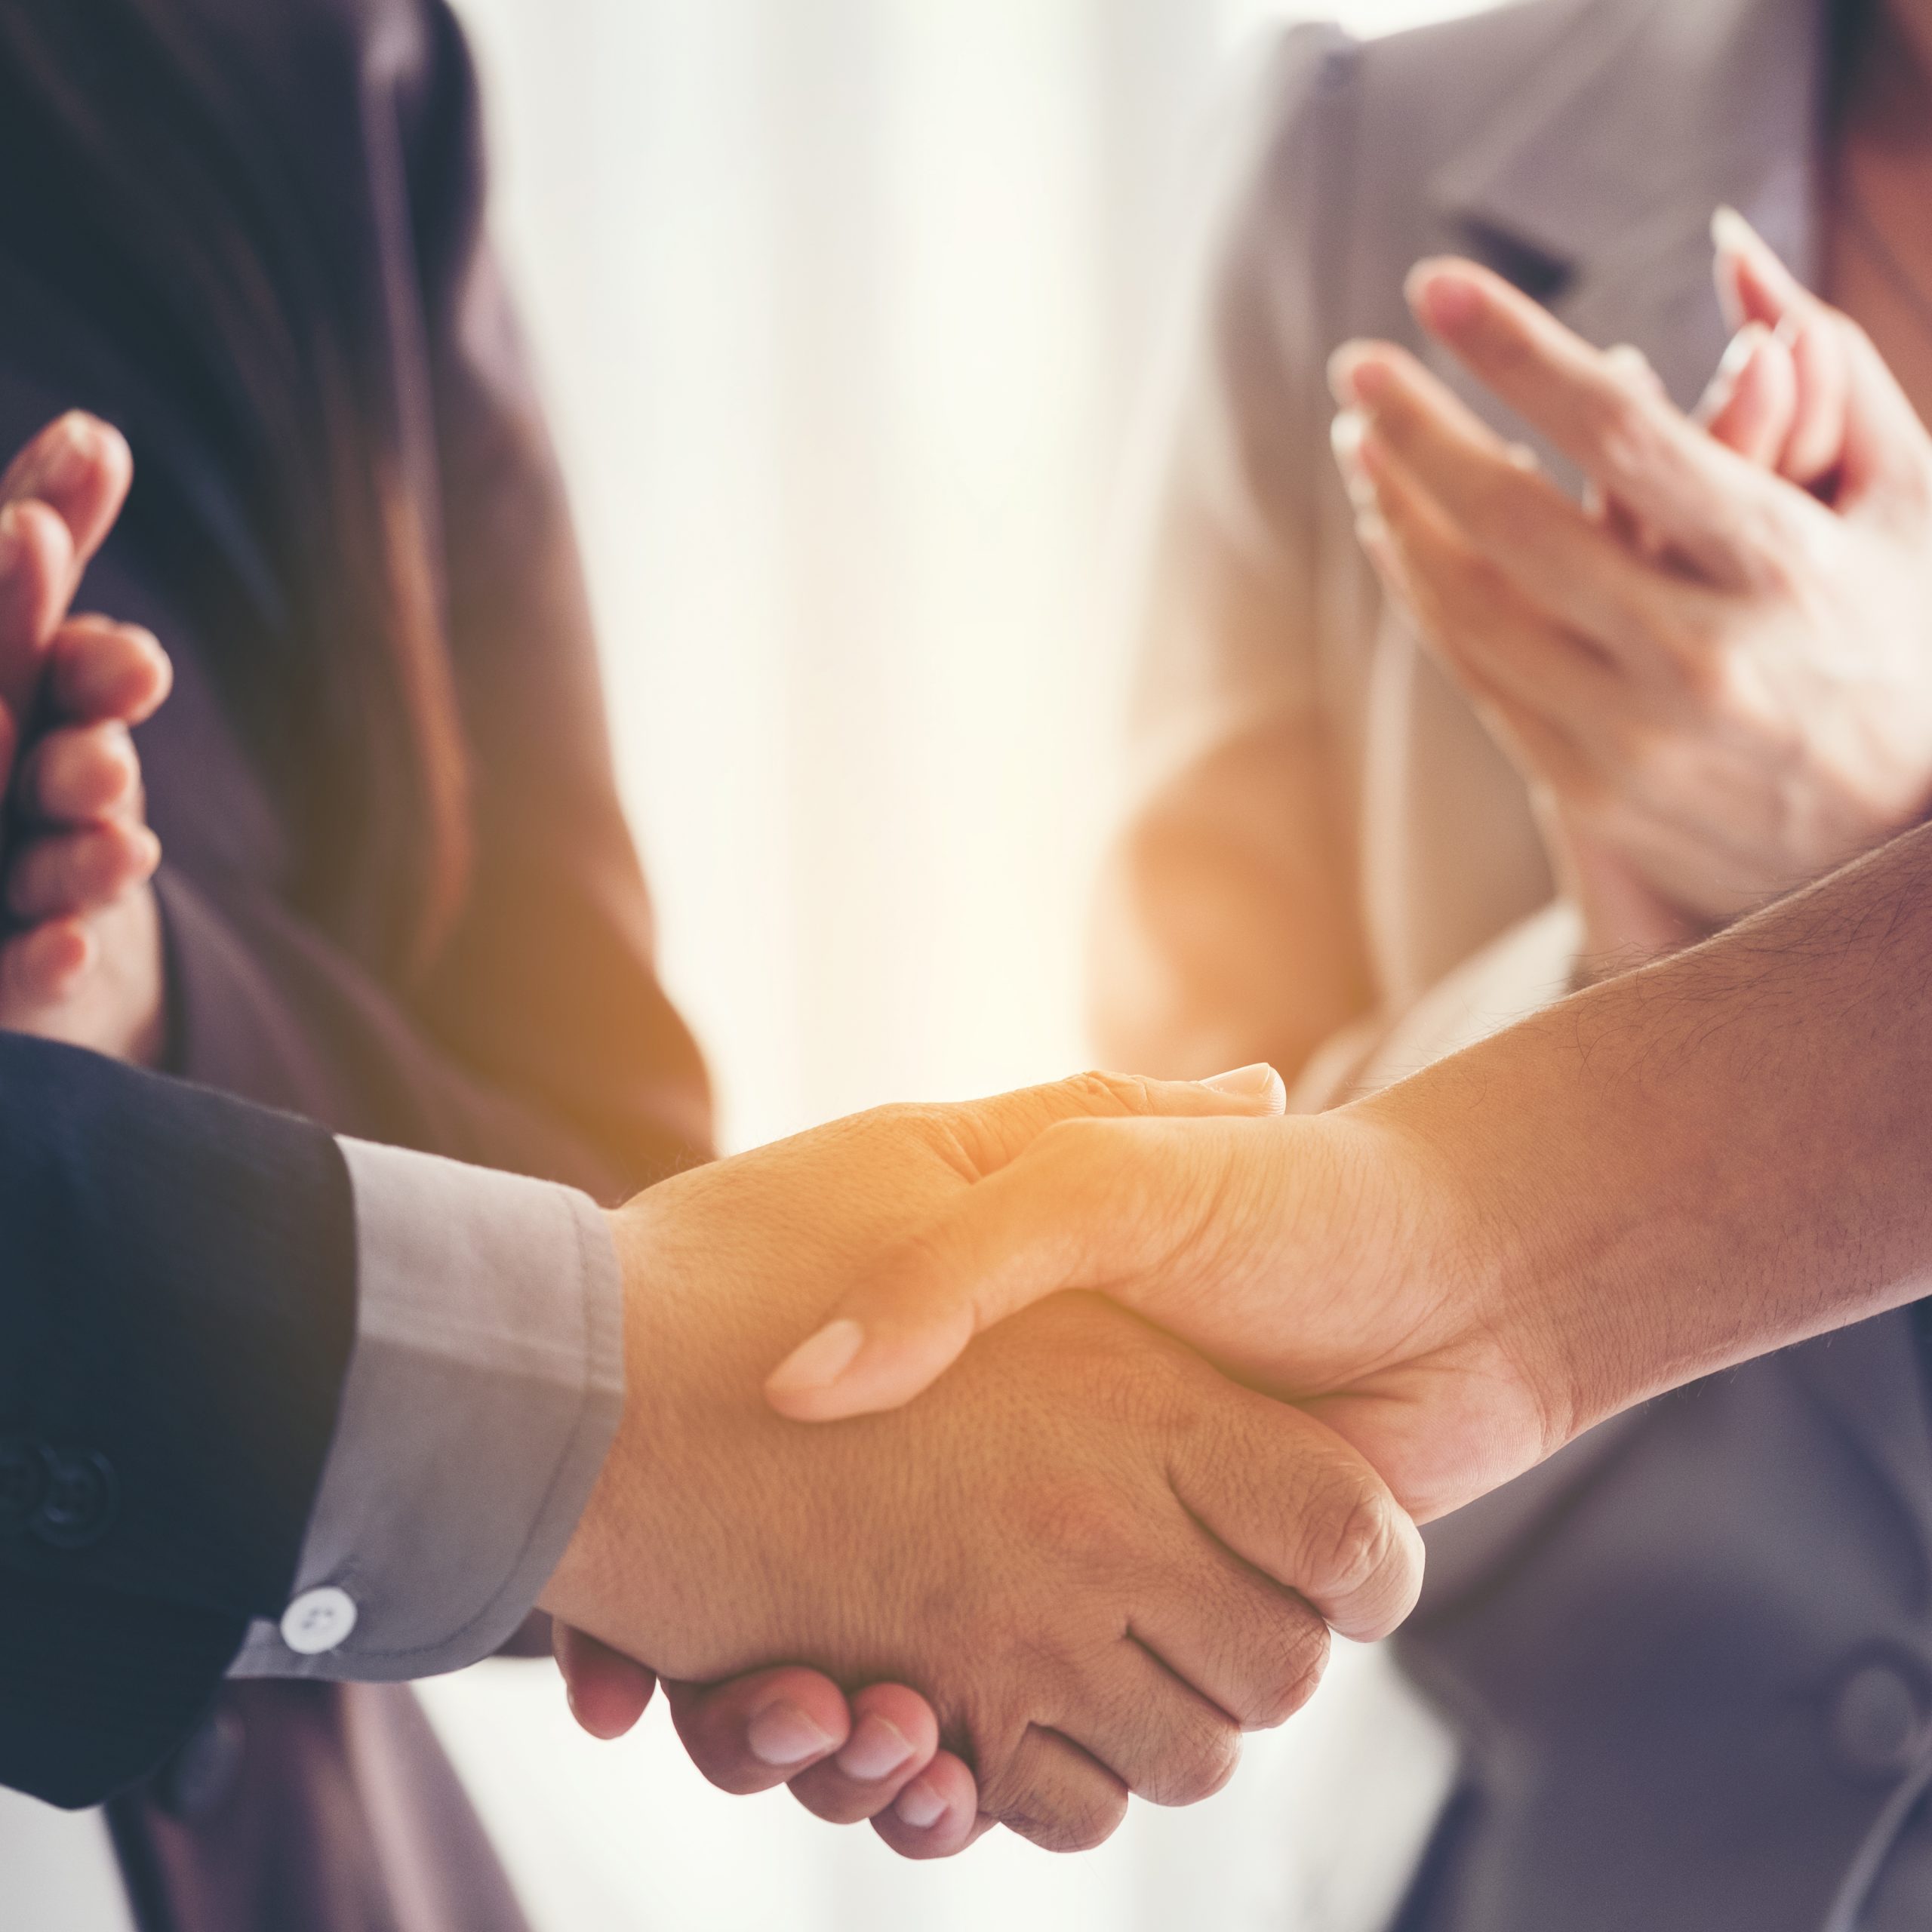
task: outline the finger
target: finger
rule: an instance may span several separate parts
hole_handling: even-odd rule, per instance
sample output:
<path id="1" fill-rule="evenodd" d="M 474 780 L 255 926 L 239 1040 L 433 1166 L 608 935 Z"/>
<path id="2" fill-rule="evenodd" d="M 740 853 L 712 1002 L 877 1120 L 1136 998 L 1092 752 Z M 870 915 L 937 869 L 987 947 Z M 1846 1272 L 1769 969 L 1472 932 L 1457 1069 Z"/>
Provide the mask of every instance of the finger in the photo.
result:
<path id="1" fill-rule="evenodd" d="M 1244 1730 L 1272 1730 L 1300 1709 L 1318 1685 L 1329 1653 L 1329 1628 L 1305 1601 L 1237 1556 L 1196 1521 L 1187 1526 L 1196 1547 L 1196 1560 L 1186 1574 L 1186 1589 L 1143 1592 L 1135 1608 L 1131 1635 L 1180 1680 L 1192 1686 Z"/>
<path id="2" fill-rule="evenodd" d="M 1804 316 L 1819 306 L 1818 299 L 1803 285 L 1737 208 L 1726 205 L 1715 210 L 1711 223 L 1715 279 L 1720 300 L 1734 334 L 1753 321 L 1774 331 L 1792 315 Z"/>
<path id="3" fill-rule="evenodd" d="M 1183 1807 L 1201 1801 L 1222 1789 L 1238 1767 L 1242 1742 L 1240 1727 L 1228 1713 L 1180 1677 L 1131 1635 L 1111 1646 L 1066 1712 L 1045 1712 L 1054 1732 L 1077 1746 L 1136 1795 L 1164 1807 Z M 997 1777 L 983 1783 L 983 1799 L 1010 1824 Z"/>
<path id="4" fill-rule="evenodd" d="M 1415 1606 L 1422 1580 L 1424 1551 L 1420 1533 L 1377 1472 L 1337 1434 L 1301 1411 L 1232 1383 L 1223 1385 L 1196 1428 L 1179 1439 L 1169 1471 L 1175 1494 L 1205 1530 L 1257 1571 L 1305 1598 L 1338 1633 L 1358 1641 L 1376 1641 L 1395 1629 Z"/>
<path id="5" fill-rule="evenodd" d="M 1752 322 L 1735 336 L 1694 416 L 1712 438 L 1761 467 L 1775 468 L 1783 459 L 1799 414 L 1797 367 L 1789 343 L 1758 322 Z"/>
<path id="6" fill-rule="evenodd" d="M 48 675 L 51 708 L 71 722 L 89 722 L 116 719 L 131 727 L 152 715 L 170 694 L 174 678 L 171 660 L 152 633 L 139 626 L 112 622 L 103 617 L 85 615 L 70 618 L 56 631 L 49 648 Z"/>
<path id="7" fill-rule="evenodd" d="M 654 1672 L 573 1627 L 556 1620 L 552 1626 L 552 1653 L 563 1677 L 569 1706 L 580 1728 L 601 1740 L 611 1741 L 627 1734 L 641 1718 L 654 1694 L 657 1681 Z"/>
<path id="8" fill-rule="evenodd" d="M 1847 388 L 1840 491 L 1835 506 L 1848 515 L 1868 497 L 1881 497 L 1893 488 L 1905 491 L 1907 503 L 1915 504 L 1932 472 L 1932 441 L 1902 386 L 1863 328 L 1849 318 L 1832 311 L 1827 316 L 1842 349 Z"/>
<path id="9" fill-rule="evenodd" d="M 28 818 L 42 824 L 80 826 L 122 814 L 138 815 L 141 789 L 140 761 L 126 725 L 117 722 L 54 728 L 42 734 L 20 764 L 15 795 Z"/>
<path id="10" fill-rule="evenodd" d="M 146 826 L 136 823 L 112 822 L 82 829 L 42 834 L 32 838 L 16 853 L 7 881 L 7 907 L 18 918 L 33 921 L 105 909 L 151 879 L 160 860 L 160 841 Z"/>
<path id="11" fill-rule="evenodd" d="M 1669 543 L 1717 583 L 1737 586 L 1755 583 L 1762 566 L 1752 544 L 1755 512 L 1766 500 L 1771 481 L 1701 433 L 1685 417 L 1500 278 L 1471 263 L 1439 259 L 1420 263 L 1409 281 L 1410 300 L 1420 321 L 1495 394 L 1618 500 L 1656 528 Z"/>
<path id="12" fill-rule="evenodd" d="M 1630 707 L 1631 685 L 1595 648 L 1537 612 L 1497 567 L 1472 550 L 1407 469 L 1372 433 L 1364 439 L 1361 459 L 1375 490 L 1381 525 L 1367 533 L 1371 555 L 1384 542 L 1394 546 L 1395 566 L 1420 626 L 1454 676 L 1506 690 L 1521 703 L 1573 729 L 1598 730 Z"/>
<path id="13" fill-rule="evenodd" d="M 84 920 L 66 918 L 44 921 L 0 944 L 0 1024 L 14 1030 L 26 1030 L 29 1017 L 68 999 L 98 956 L 98 944 Z"/>
<path id="14" fill-rule="evenodd" d="M 66 526 L 54 511 L 39 502 L 26 500 L 0 507 L 0 703 L 20 731 L 27 729 L 33 712 L 50 641 L 65 610 L 74 561 L 72 540 Z"/>
<path id="15" fill-rule="evenodd" d="M 1736 328 L 1755 321 L 1777 334 L 1792 355 L 1797 377 L 1797 409 L 1778 466 L 1781 473 L 1805 488 L 1816 486 L 1836 470 L 1844 451 L 1850 380 L 1845 347 L 1830 309 L 1801 284 L 1740 213 L 1733 208 L 1720 208 L 1712 222 L 1719 294 Z"/>
<path id="16" fill-rule="evenodd" d="M 0 478 L 0 503 L 38 500 L 52 509 L 66 525 L 72 540 L 71 571 L 66 586 L 68 596 L 120 514 L 131 484 L 134 461 L 125 439 L 113 426 L 83 411 L 73 411 L 50 423 L 25 447 Z"/>
<path id="17" fill-rule="evenodd" d="M 1532 603 L 1620 658 L 1647 657 L 1668 626 L 1667 596 L 1686 602 L 1716 595 L 1697 586 L 1664 579 L 1560 491 L 1522 452 L 1506 444 L 1413 356 L 1388 344 L 1348 344 L 1335 359 L 1335 383 L 1364 414 L 1375 438 L 1404 464 L 1475 549 L 1504 573 Z"/>
<path id="18" fill-rule="evenodd" d="M 806 1809 L 826 1821 L 843 1825 L 872 1819 L 892 1806 L 907 1786 L 929 1767 L 939 1748 L 938 1721 L 925 1700 L 906 1687 L 881 1684 L 857 1692 L 851 1699 L 851 1730 L 847 1742 L 835 1755 L 789 1780 L 792 1794 Z M 977 1815 L 977 1795 L 968 1815 Z"/>
<path id="19" fill-rule="evenodd" d="M 1660 400 L 1668 399 L 1668 391 L 1666 384 L 1640 346 L 1628 343 L 1617 344 L 1604 352 L 1605 361 L 1609 365 Z"/>
<path id="20" fill-rule="evenodd" d="M 666 1694 L 678 1736 L 697 1768 L 715 1786 L 739 1795 L 762 1792 L 791 1780 L 842 1748 L 851 1734 L 851 1713 L 844 1693 L 829 1678 L 799 1666 L 780 1666 L 711 1687 L 667 1682 Z"/>
<path id="21" fill-rule="evenodd" d="M 921 1860 L 949 1857 L 967 1848 L 996 1822 L 980 1812 L 977 1788 L 972 1773 L 961 1758 L 942 1750 L 890 1807 L 872 1820 L 873 1829 L 891 1847 L 904 1858 Z"/>
<path id="22" fill-rule="evenodd" d="M 1038 1726 L 1030 1728 L 1015 1747 L 994 1789 L 982 1781 L 981 1801 L 989 1814 L 1017 1835 L 1048 1850 L 1069 1852 L 1093 1849 L 1110 1837 L 1125 1817 L 1130 1794 L 1123 1782 L 1070 1740 Z"/>
<path id="23" fill-rule="evenodd" d="M 1095 1072 L 980 1101 L 945 1106 L 937 1110 L 957 1135 L 977 1173 L 989 1173 L 1010 1161 L 1048 1128 L 1060 1121 L 1078 1118 L 1276 1116 L 1286 1112 L 1286 1084 L 1275 1069 L 1263 1063 L 1199 1081 L 1172 1081 Z"/>

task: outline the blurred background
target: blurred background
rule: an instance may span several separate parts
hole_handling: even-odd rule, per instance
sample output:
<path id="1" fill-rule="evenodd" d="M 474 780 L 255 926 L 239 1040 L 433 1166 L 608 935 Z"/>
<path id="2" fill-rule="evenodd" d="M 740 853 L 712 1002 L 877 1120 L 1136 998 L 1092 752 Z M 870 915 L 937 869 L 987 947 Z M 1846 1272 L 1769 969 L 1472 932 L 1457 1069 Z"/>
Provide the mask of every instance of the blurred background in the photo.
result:
<path id="1" fill-rule="evenodd" d="M 732 1148 L 885 1099 L 967 1096 L 1059 1075 L 1084 1062 L 1081 992 L 1090 882 L 1119 803 L 1125 665 L 1110 552 L 1133 466 L 1136 405 L 1177 299 L 1230 103 L 1284 19 L 1319 10 L 1373 33 L 1472 8 L 1451 0 L 1343 0 L 1321 10 L 1258 0 L 459 0 L 479 46 L 494 112 L 499 233 L 520 289 L 578 515 L 601 634 L 620 777 L 659 900 L 666 978 L 709 1050 Z M 1297 1916 L 1297 1784 L 1322 1745 L 1321 1712 L 1255 1745 L 1234 1787 L 1194 1813 L 1136 1812 L 1103 1852 L 1060 1861 L 997 1835 L 951 1867 L 902 1866 L 870 1836 L 816 1824 L 780 1795 L 741 1801 L 711 1793 L 685 1762 L 660 1711 L 627 1743 L 602 1748 L 573 1731 L 548 1667 L 491 1666 L 429 1687 L 429 1704 L 501 1843 L 541 1932 L 752 1928 L 1289 1927 Z"/>

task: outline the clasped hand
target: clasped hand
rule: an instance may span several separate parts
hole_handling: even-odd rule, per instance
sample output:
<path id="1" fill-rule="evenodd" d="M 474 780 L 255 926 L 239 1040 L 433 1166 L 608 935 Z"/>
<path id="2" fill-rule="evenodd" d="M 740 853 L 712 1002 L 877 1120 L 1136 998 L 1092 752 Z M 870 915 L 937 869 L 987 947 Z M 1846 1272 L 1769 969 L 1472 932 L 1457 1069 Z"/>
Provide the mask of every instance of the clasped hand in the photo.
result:
<path id="1" fill-rule="evenodd" d="M 1279 1083 L 1238 1094 L 1092 1077 L 972 1106 L 885 1109 L 675 1179 L 651 1190 L 613 1218 L 626 1278 L 634 1402 L 545 1605 L 574 1626 L 678 1679 L 712 1681 L 783 1657 L 807 1658 L 848 1685 L 900 1679 L 924 1691 L 947 1743 L 973 1761 L 980 1814 L 1055 1848 L 1093 1844 L 1114 1828 L 1132 1791 L 1161 1803 L 1191 1802 L 1218 1788 L 1233 1767 L 1241 1730 L 1281 1722 L 1319 1675 L 1330 1626 L 1358 1638 L 1382 1635 L 1407 1614 L 1420 1583 L 1420 1540 L 1371 1466 L 1318 1420 L 1224 1380 L 1188 1349 L 1097 1300 L 1038 1309 L 967 1352 L 956 1373 L 913 1407 L 832 1431 L 800 1429 L 760 1401 L 759 1380 L 783 1345 L 911 1236 L 1072 1122 L 1273 1111 Z M 919 1850 L 956 1850 L 977 1822 L 969 1810 L 950 1840 Z"/>

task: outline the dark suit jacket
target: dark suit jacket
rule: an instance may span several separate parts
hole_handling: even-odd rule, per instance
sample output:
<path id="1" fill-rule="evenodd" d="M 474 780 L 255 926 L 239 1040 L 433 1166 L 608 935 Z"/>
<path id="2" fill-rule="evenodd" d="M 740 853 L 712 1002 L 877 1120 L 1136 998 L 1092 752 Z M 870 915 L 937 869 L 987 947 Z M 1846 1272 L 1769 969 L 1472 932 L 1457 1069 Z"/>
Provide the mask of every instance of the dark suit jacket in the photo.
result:
<path id="1" fill-rule="evenodd" d="M 138 475 L 127 515 L 92 570 L 82 603 L 153 627 L 175 657 L 176 694 L 139 737 L 163 869 L 177 1072 L 346 1132 L 571 1182 L 611 1199 L 690 1161 L 709 1135 L 708 1098 L 697 1051 L 654 980 L 650 906 L 613 784 L 593 648 L 565 503 L 482 230 L 483 179 L 474 77 L 443 0 L 167 0 L 191 35 L 235 140 L 288 173 L 315 215 L 305 241 L 373 367 L 411 514 L 431 533 L 473 778 L 475 875 L 455 934 L 426 979 L 405 985 L 293 903 L 305 835 L 281 799 L 257 728 L 212 669 L 272 635 L 290 595 L 254 524 L 248 481 L 193 384 L 140 303 L 104 303 L 85 251 L 63 249 L 57 177 L 0 202 L 0 447 L 78 405 L 115 421 L 133 443 Z M 0 1269 L 0 1435 L 111 1461 L 120 1492 L 115 1525 L 85 1551 L 59 1550 L 30 1531 L 0 1543 L 0 1777 L 71 1804 L 99 1799 L 177 1754 L 114 1806 L 116 1837 L 149 1921 L 346 1927 L 397 1924 L 394 1804 L 376 1816 L 358 1795 L 374 1736 L 443 1786 L 423 1817 L 487 1867 L 472 1820 L 401 1694 L 270 1684 L 229 1692 L 201 1724 L 247 1615 L 274 1610 L 291 1572 L 326 1441 L 351 1319 L 343 1174 L 325 1137 L 63 1054 L 9 1042 L 0 1051 L 1 1223 L 15 1260 Z M 469 1927 L 515 1922 L 494 1875 L 449 1892 L 433 1922 Z"/>

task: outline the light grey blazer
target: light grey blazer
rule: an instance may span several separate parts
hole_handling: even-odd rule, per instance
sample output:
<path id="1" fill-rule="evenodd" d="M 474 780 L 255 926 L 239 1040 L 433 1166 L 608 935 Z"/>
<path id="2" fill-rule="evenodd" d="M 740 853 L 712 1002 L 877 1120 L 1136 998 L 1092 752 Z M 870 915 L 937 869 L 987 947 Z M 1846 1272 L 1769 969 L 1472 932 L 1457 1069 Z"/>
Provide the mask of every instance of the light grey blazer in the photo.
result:
<path id="1" fill-rule="evenodd" d="M 1420 342 L 1400 297 L 1404 272 L 1426 253 L 1472 252 L 1506 271 L 1594 341 L 1638 344 L 1681 401 L 1703 389 L 1724 345 L 1710 275 L 1709 214 L 1721 201 L 1739 205 L 1802 274 L 1814 268 L 1815 152 L 1831 21 L 1817 0 L 1537 0 L 1500 12 L 1361 46 L 1329 29 L 1291 33 L 1274 58 L 1170 411 L 1149 515 L 1143 795 L 1111 877 L 1101 952 L 1103 1040 L 1152 1071 L 1198 1073 L 1267 1055 L 1300 1068 L 1310 1105 L 1392 1077 L 1560 992 L 1572 963 L 1577 927 L 1553 892 L 1523 782 L 1380 596 L 1328 455 L 1325 358 L 1352 335 Z M 1407 1932 L 1814 1932 L 1932 1925 L 1932 1833 L 1919 1798 L 1932 1780 L 1932 1439 L 1915 1318 L 1906 1312 L 1715 1379 L 1595 1431 L 1544 1469 L 1432 1531 L 1429 1592 L 1397 1655 L 1454 1730 L 1461 1772 L 1423 1863 L 1382 1874 Z"/>

